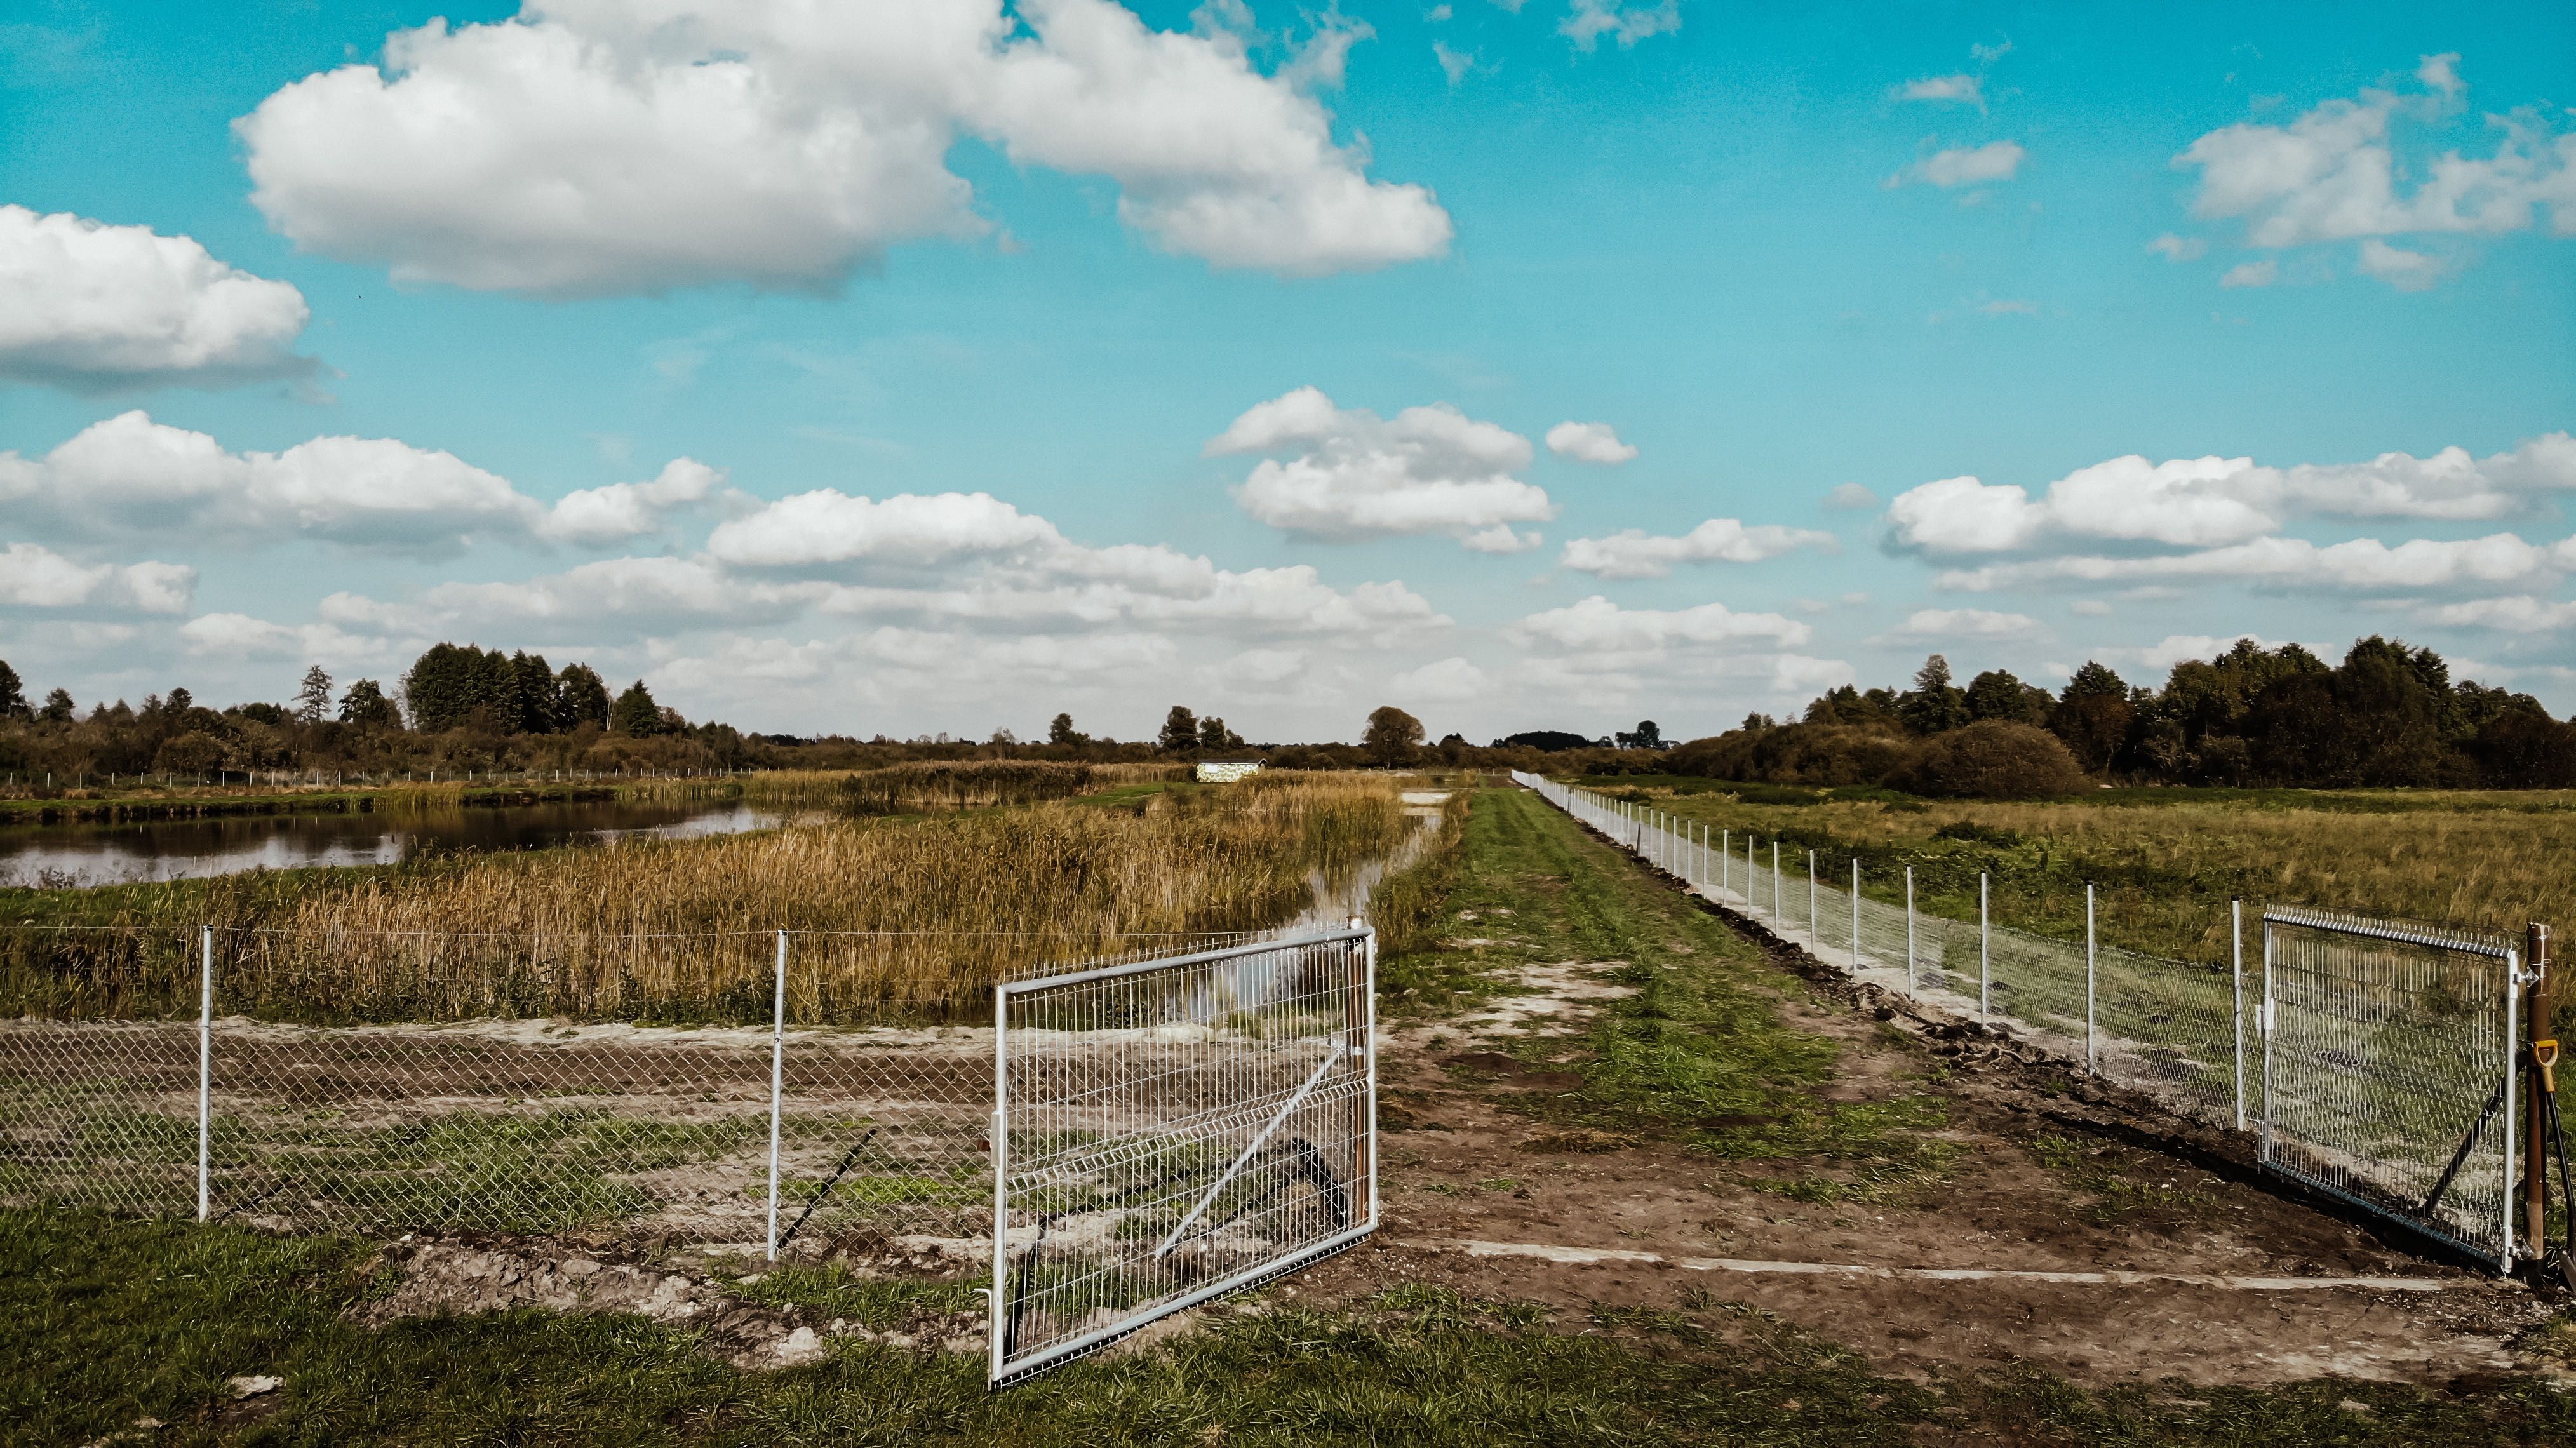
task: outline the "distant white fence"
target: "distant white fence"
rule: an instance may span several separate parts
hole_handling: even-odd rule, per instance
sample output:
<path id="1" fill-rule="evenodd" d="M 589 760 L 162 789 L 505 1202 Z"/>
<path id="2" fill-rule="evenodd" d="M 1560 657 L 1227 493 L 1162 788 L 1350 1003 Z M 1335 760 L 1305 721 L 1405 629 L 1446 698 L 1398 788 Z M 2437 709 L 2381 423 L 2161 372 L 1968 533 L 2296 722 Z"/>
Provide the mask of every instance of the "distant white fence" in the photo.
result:
<path id="1" fill-rule="evenodd" d="M 1993 924 L 1980 877 L 1980 919 L 1961 922 L 1916 911 L 1910 870 L 1903 874 L 1903 906 L 1868 898 L 1859 857 L 1843 881 L 1819 877 L 1814 852 L 1784 848 L 1516 770 L 1515 781 L 1710 898 L 1756 919 L 1778 937 L 1862 980 L 2014 1033 L 2204 1124 L 2254 1135 L 2262 1163 L 2506 1270 L 2516 1258 L 2511 1196 L 2516 1167 L 2513 1077 L 2520 952 L 2502 936 L 2279 907 L 2263 912 L 2258 954 L 2249 962 L 2240 905 L 2228 963 L 2178 961 L 2103 943 L 2094 927 L 2089 884 L 2085 940 L 2062 941 Z"/>

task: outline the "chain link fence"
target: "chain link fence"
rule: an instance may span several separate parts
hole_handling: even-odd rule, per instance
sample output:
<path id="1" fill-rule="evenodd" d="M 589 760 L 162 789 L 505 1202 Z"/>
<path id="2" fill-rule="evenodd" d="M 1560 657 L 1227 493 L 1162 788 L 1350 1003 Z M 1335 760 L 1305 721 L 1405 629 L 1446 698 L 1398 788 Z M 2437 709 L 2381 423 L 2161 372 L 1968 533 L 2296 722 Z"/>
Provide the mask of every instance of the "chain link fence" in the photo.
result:
<path id="1" fill-rule="evenodd" d="M 2259 952 L 2249 959 L 2240 902 L 2227 963 L 2179 961 L 2102 942 L 2094 928 L 2089 885 L 2085 941 L 2060 941 L 1979 919 L 1960 921 L 1915 910 L 1910 872 L 1874 882 L 1856 857 L 1841 880 L 1818 874 L 1816 857 L 1516 771 L 1514 780 L 1598 832 L 1858 979 L 2011 1032 L 2204 1125 L 2256 1134 L 2263 1163 L 2504 1269 L 2515 1257 L 2506 1200 L 2513 1177 L 2511 1074 L 2516 953 L 2512 942 L 2480 932 L 2403 925 L 2280 906 L 2261 914 Z M 1869 896 L 1870 884 L 1900 895 L 1902 905 Z"/>
<path id="2" fill-rule="evenodd" d="M 0 1020 L 0 1201 L 87 1206 L 134 1214 L 251 1221 L 270 1229 L 385 1234 L 427 1229 L 538 1233 L 593 1231 L 753 1248 L 818 1250 L 851 1234 L 990 1240 L 993 1197 L 989 1139 L 995 1100 L 994 982 L 1235 945 L 1263 937 L 1237 933 L 1085 940 L 1047 936 L 771 933 L 520 936 L 406 933 L 22 928 L 0 932 L 0 986 L 16 997 L 17 1019 Z"/>

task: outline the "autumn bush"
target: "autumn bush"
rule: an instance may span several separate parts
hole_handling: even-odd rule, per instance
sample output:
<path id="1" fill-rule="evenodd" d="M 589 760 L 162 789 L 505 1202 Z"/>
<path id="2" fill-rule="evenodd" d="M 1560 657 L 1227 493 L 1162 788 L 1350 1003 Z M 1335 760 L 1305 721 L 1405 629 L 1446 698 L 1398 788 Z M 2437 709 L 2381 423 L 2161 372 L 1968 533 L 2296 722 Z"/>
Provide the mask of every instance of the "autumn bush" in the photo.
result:
<path id="1" fill-rule="evenodd" d="M 2090 788 L 2090 782 L 2068 747 L 2054 734 L 2027 724 L 1990 719 L 1940 734 L 1924 742 L 1900 781 L 1913 792 L 1930 796 L 2001 799 L 2032 799 L 2074 794 Z"/>

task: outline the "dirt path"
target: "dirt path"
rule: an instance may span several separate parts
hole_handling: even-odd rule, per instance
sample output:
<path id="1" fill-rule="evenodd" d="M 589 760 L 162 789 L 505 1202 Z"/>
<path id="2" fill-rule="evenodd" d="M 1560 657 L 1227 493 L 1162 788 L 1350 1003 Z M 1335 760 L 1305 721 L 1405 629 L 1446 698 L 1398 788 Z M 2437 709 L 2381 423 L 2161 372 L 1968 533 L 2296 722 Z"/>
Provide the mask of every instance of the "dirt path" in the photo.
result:
<path id="1" fill-rule="evenodd" d="M 2467 1389 L 2521 1367 L 2507 1343 L 2548 1314 L 2524 1289 L 2428 1262 L 2243 1179 L 2215 1148 L 2195 1151 L 2205 1166 L 2136 1145 L 2138 1122 L 2190 1141 L 2191 1128 L 2138 1102 L 2017 1057 L 1966 1025 L 1927 1017 L 1821 967 L 1803 982 L 1781 961 L 1779 1010 L 1842 1049 L 1826 1099 L 1861 1104 L 1935 1087 L 1953 1109 L 1940 1137 L 1958 1150 L 1938 1182 L 1868 1200 L 1800 1200 L 1780 1184 L 1801 1174 L 1798 1161 L 1729 1161 L 1644 1132 L 1562 1131 L 1534 1107 L 1581 1082 L 1582 1037 L 1618 987 L 1613 963 L 1560 962 L 1519 968 L 1517 993 L 1451 1020 L 1390 1029 L 1382 1042 L 1386 1222 L 1374 1243 L 1296 1279 L 1298 1300 L 1351 1301 L 1405 1281 L 1580 1309 L 1592 1303 L 1684 1311 L 1743 1302 L 1859 1352 L 1883 1370 L 1913 1374 L 2029 1361 L 2096 1385 L 2177 1377 L 2199 1384 L 2270 1384 L 2329 1374 Z M 1710 1261 L 2065 1274 L 2145 1273 L 2216 1281 L 2053 1281 L 2029 1276 L 1953 1277 L 1733 1270 Z M 2402 1278 L 2421 1288 L 2279 1285 L 2301 1278 Z"/>

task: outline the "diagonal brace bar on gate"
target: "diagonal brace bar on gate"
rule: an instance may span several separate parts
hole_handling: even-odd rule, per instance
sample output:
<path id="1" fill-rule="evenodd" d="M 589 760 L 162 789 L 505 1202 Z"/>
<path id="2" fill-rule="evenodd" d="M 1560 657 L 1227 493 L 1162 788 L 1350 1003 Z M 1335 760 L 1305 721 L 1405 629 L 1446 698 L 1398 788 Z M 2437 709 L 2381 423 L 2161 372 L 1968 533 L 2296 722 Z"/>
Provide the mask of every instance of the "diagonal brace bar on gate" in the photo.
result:
<path id="1" fill-rule="evenodd" d="M 1216 1197 L 1331 1069 L 1342 1053 L 1338 1043 L 1329 1049 L 1314 1071 L 1273 1115 L 1270 1120 L 1155 1250 L 1154 1256 L 1158 1259 L 1169 1254 L 1178 1240 L 1214 1201 Z"/>

